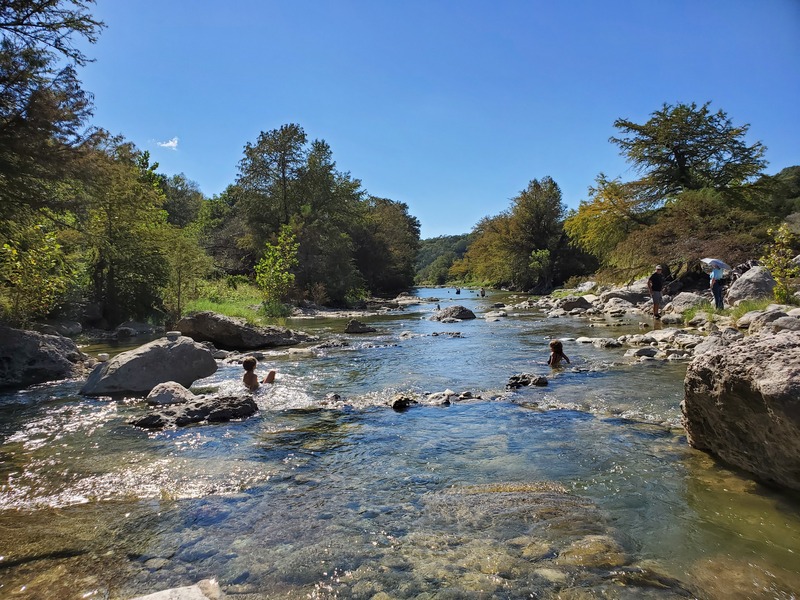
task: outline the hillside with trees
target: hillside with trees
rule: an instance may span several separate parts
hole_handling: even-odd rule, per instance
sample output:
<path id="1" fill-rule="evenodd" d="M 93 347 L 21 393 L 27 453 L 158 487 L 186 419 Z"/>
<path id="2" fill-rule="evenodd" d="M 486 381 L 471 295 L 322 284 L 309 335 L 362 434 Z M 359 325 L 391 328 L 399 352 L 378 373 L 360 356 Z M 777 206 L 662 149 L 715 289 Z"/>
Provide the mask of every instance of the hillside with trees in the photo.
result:
<path id="1" fill-rule="evenodd" d="M 643 125 L 619 118 L 614 124 L 621 134 L 610 139 L 641 177 L 628 182 L 599 174 L 587 197 L 576 210 L 566 210 L 558 184 L 549 177 L 533 180 L 513 198 L 510 207 L 499 215 L 484 217 L 473 229 L 467 251 L 448 268 L 447 280 L 544 293 L 574 278 L 593 276 L 620 283 L 646 274 L 657 263 L 666 264 L 674 277 L 698 270 L 701 257 L 714 256 L 733 264 L 762 256 L 775 240 L 771 231 L 784 220 L 798 233 L 800 167 L 788 167 L 774 176 L 763 175 L 765 146 L 760 142 L 746 143 L 747 125 L 736 126 L 724 111 L 693 103 L 661 106 Z M 800 250 L 794 237 L 789 243 L 795 254 Z"/>

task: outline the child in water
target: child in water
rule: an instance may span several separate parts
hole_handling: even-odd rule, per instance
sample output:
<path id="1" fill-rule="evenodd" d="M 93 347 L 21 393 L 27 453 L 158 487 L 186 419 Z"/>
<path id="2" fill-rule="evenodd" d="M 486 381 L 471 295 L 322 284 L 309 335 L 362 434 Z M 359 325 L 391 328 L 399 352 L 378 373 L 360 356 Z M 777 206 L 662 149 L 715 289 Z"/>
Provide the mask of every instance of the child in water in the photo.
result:
<path id="1" fill-rule="evenodd" d="M 570 364 L 570 359 L 563 353 L 563 343 L 559 340 L 551 340 L 549 345 L 551 353 L 547 363 L 553 368 L 559 367 L 562 360 L 565 360 L 567 364 Z"/>
<path id="2" fill-rule="evenodd" d="M 255 372 L 257 361 L 255 357 L 249 356 L 242 361 L 242 363 L 245 373 L 243 377 L 243 382 L 250 391 L 254 391 L 259 388 L 260 383 L 258 377 Z M 261 383 L 273 383 L 276 375 L 276 371 L 271 369 Z"/>

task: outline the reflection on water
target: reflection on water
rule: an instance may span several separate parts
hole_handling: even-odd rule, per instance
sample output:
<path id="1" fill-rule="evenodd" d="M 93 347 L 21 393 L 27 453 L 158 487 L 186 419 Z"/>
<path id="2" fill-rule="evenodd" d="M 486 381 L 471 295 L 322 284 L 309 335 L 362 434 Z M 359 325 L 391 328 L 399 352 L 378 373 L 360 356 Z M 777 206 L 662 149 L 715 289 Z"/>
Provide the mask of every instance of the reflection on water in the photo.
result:
<path id="1" fill-rule="evenodd" d="M 548 319 L 527 310 L 503 319 L 444 324 L 427 320 L 436 305 L 431 301 L 390 316 L 364 319 L 379 330 L 366 336 L 345 336 L 343 320 L 302 321 L 288 326 L 348 341 L 350 346 L 315 350 L 308 357 L 270 350 L 258 369 L 278 368 L 277 383 L 258 392 L 259 415 L 246 421 L 153 433 L 135 429 L 126 423 L 145 409 L 140 397 L 110 401 L 77 396 L 80 381 L 47 385 L 0 397 L 0 598 L 127 598 L 215 576 L 229 597 L 254 598 L 575 598 L 790 597 L 800 586 L 800 503 L 794 495 L 773 493 L 688 447 L 678 424 L 684 365 L 658 362 L 629 365 L 621 348 L 600 349 L 573 341 L 581 335 L 612 337 L 639 329 L 636 321 L 613 327 L 578 319 Z M 553 375 L 548 387 L 505 391 L 508 376 L 522 372 L 545 373 L 549 337 L 562 337 L 573 367 Z M 397 413 L 385 405 L 395 393 L 443 391 L 470 391 L 484 398 L 442 406 L 419 406 Z M 195 388 L 240 392 L 241 366 L 224 364 Z M 421 295 L 466 305 L 480 315 L 504 297 L 447 296 L 443 290 L 422 290 Z M 340 405 L 324 400 L 329 392 L 342 396 Z"/>

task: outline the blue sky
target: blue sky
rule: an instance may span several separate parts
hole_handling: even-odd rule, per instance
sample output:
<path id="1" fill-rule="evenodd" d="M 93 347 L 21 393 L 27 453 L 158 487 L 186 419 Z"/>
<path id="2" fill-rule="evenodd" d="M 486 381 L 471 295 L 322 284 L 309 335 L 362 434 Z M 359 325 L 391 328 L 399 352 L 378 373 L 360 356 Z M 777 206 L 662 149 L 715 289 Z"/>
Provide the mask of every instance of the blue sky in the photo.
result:
<path id="1" fill-rule="evenodd" d="M 499 0 L 99 0 L 92 13 L 107 24 L 98 43 L 86 49 L 95 62 L 80 70 L 84 87 L 95 95 L 94 124 L 126 137 L 160 164 L 159 172 L 186 175 L 210 198 L 234 182 L 245 143 L 255 142 L 258 134 L 292 122 L 302 126 L 310 138 L 328 141 L 339 170 L 351 173 L 370 194 L 404 202 L 421 222 L 422 238 L 469 232 L 481 217 L 499 214 L 530 180 L 550 176 L 560 185 L 566 206 L 576 208 L 599 173 L 628 180 L 638 176 L 608 141 L 618 117 L 643 122 L 665 103 L 694 102 L 725 110 L 736 125 L 751 124 L 748 139 L 767 145 L 768 174 L 800 163 L 800 0 L 575 0 L 571 1 Z"/>

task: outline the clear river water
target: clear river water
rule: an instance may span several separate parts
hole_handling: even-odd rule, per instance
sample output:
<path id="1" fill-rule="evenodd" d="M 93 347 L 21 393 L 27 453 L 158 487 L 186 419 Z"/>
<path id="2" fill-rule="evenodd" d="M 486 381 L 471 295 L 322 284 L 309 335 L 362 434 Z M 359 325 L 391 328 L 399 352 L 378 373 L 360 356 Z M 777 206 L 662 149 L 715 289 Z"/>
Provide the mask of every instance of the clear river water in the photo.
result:
<path id="1" fill-rule="evenodd" d="M 82 381 L 61 381 L 0 395 L 0 598 L 130 598 L 214 577 L 231 599 L 282 598 L 795 598 L 800 592 L 800 496 L 767 488 L 689 447 L 679 421 L 686 362 L 634 361 L 623 357 L 625 348 L 601 348 L 575 342 L 578 336 L 611 337 L 640 331 L 637 320 L 549 318 L 537 310 L 507 308 L 508 317 L 483 319 L 497 301 L 510 306 L 524 299 L 496 291 L 481 299 L 472 290 L 418 289 L 421 303 L 388 314 L 359 319 L 377 329 L 376 333 L 344 335 L 345 319 L 287 319 L 285 326 L 319 336 L 319 341 L 347 341 L 308 352 L 268 349 L 256 372 L 277 368 L 277 382 L 256 392 L 259 414 L 243 421 L 149 432 L 128 424 L 147 410 L 142 398 L 97 399 L 79 396 Z M 240 365 L 221 362 L 217 373 L 194 384 L 193 391 L 243 393 Z M 399 393 L 422 395 L 448 389 L 478 396 L 446 405 L 422 402 L 401 412 L 387 405 Z M 437 305 L 460 304 L 474 311 L 478 319 L 449 324 L 429 320 Z M 546 364 L 550 337 L 562 338 L 572 365 L 552 373 Z M 548 386 L 506 390 L 510 376 L 525 372 L 548 376 Z M 91 346 L 87 353 L 127 349 Z"/>

